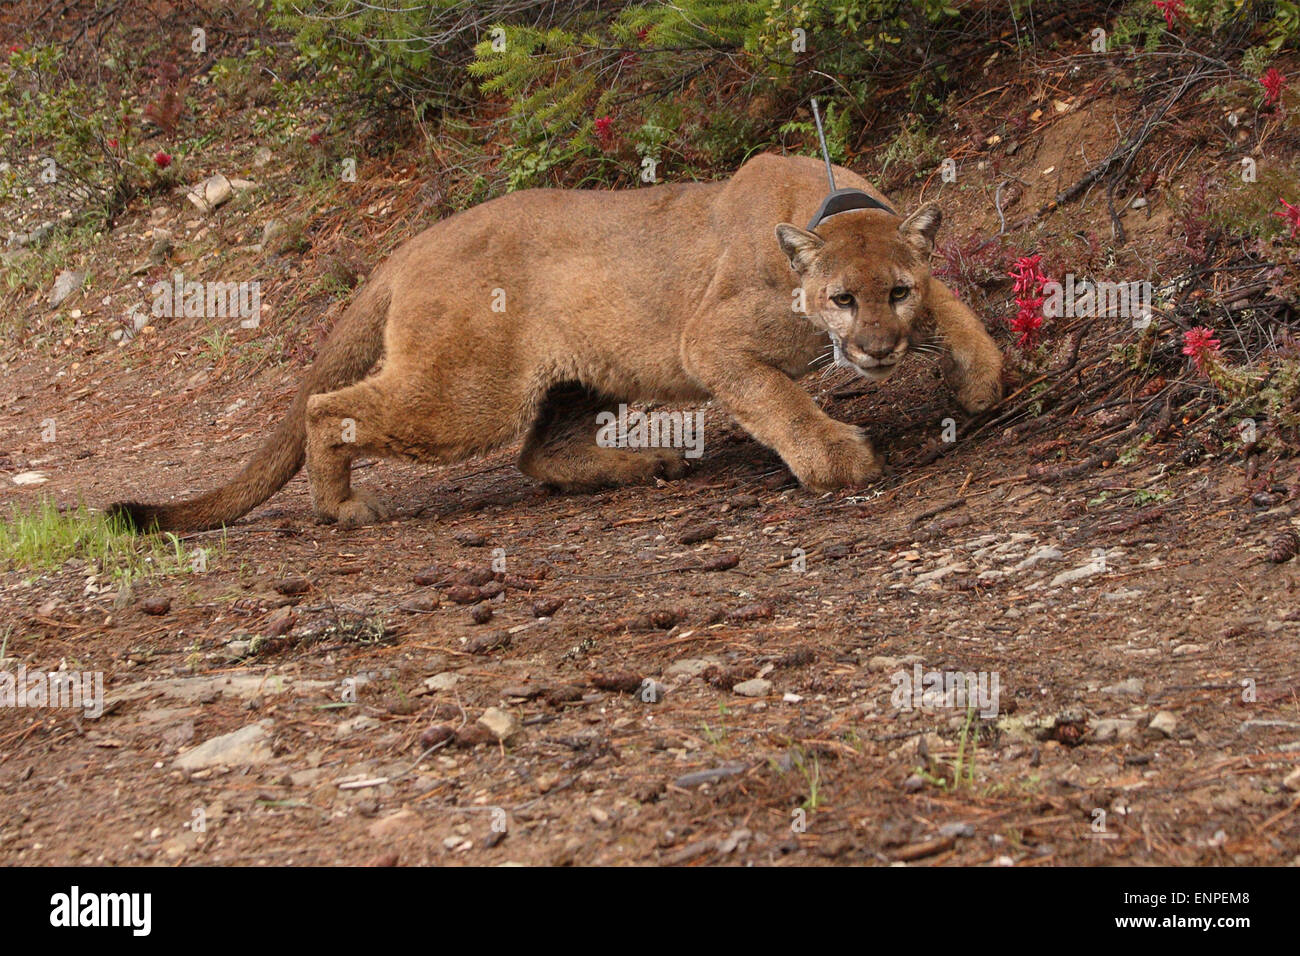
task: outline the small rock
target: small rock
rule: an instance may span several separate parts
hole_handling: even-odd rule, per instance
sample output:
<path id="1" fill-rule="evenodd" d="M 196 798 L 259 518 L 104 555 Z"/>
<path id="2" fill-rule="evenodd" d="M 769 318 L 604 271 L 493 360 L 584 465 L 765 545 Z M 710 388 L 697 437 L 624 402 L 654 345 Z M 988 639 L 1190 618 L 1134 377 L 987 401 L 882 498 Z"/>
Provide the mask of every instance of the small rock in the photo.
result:
<path id="1" fill-rule="evenodd" d="M 1057 587 L 1073 583 L 1105 572 L 1106 565 L 1098 560 L 1082 566 L 1059 573 L 1050 581 L 1050 587 Z"/>
<path id="2" fill-rule="evenodd" d="M 500 741 L 505 742 L 516 736 L 522 730 L 522 725 L 518 717 L 512 713 L 503 709 L 495 707 L 489 707 L 476 723 L 485 729 Z"/>
<path id="3" fill-rule="evenodd" d="M 1166 737 L 1173 737 L 1177 724 L 1177 716 L 1168 711 L 1159 711 L 1151 720 L 1149 724 L 1150 729 L 1157 731 Z"/>
<path id="4" fill-rule="evenodd" d="M 1096 722 L 1093 726 L 1093 741 L 1102 742 L 1119 739 L 1127 739 L 1135 736 L 1137 729 L 1137 721 L 1129 719 L 1104 719 Z"/>
<path id="5" fill-rule="evenodd" d="M 918 586 L 929 584 L 938 581 L 947 576 L 964 569 L 964 565 L 949 564 L 917 575 L 913 583 Z"/>
<path id="6" fill-rule="evenodd" d="M 432 691 L 452 690 L 461 679 L 459 674 L 452 672 L 442 672 L 428 678 L 423 682 L 425 687 Z"/>
<path id="7" fill-rule="evenodd" d="M 57 276 L 48 300 L 51 307 L 57 307 L 75 291 L 82 286 L 86 278 L 86 272 L 80 271 L 64 270 Z"/>
<path id="8" fill-rule="evenodd" d="M 1022 571 L 1033 567 L 1042 562 L 1060 560 L 1063 556 L 1063 552 L 1051 546 L 1038 548 L 1013 567 L 1013 571 Z"/>
<path id="9" fill-rule="evenodd" d="M 212 738 L 184 753 L 177 758 L 174 765 L 179 768 L 194 770 L 217 766 L 235 767 L 262 764 L 272 759 L 273 755 L 269 740 L 270 721 L 262 721 L 244 727 L 236 731 Z"/>
<path id="10" fill-rule="evenodd" d="M 665 669 L 664 674 L 669 677 L 695 677 L 700 675 L 703 671 L 716 662 L 704 659 L 684 658 L 675 662 Z"/>
<path id="11" fill-rule="evenodd" d="M 674 786 L 685 789 L 706 784 L 716 783 L 731 776 L 743 773 L 747 770 L 747 766 L 739 763 L 732 763 L 706 770 L 696 771 L 680 776 L 674 780 Z"/>
<path id="12" fill-rule="evenodd" d="M 743 853 L 753 838 L 753 832 L 746 828 L 739 828 L 732 831 L 730 835 L 718 845 L 718 852 L 724 855 L 739 851 Z"/>
<path id="13" fill-rule="evenodd" d="M 154 265 L 159 265 L 166 261 L 173 249 L 173 241 L 169 233 L 164 230 L 155 230 L 155 237 L 149 253 L 149 262 Z"/>
<path id="14" fill-rule="evenodd" d="M 216 174 L 196 185 L 186 194 L 186 198 L 203 213 L 209 213 L 232 198 L 234 192 L 231 181 L 222 174 Z"/>
<path id="15" fill-rule="evenodd" d="M 353 735 L 379 726 L 381 722 L 372 717 L 362 714 L 344 721 L 335 727 L 334 734 L 336 738 L 345 738 Z"/>
<path id="16" fill-rule="evenodd" d="M 290 785 L 297 787 L 308 787 L 313 786 L 319 782 L 327 773 L 326 768 L 316 767 L 293 772 L 289 776 Z"/>
<path id="17" fill-rule="evenodd" d="M 168 839 L 162 845 L 162 852 L 171 860 L 179 860 L 197 845 L 200 834 L 187 830 L 179 836 Z"/>
<path id="18" fill-rule="evenodd" d="M 765 697 L 771 692 L 772 682 L 763 678 L 755 678 L 737 684 L 732 688 L 733 692 L 741 696 L 752 697 Z"/>
<path id="19" fill-rule="evenodd" d="M 1113 696 L 1139 696 L 1143 695 L 1145 688 L 1144 680 L 1140 678 L 1130 678 L 1115 684 L 1101 689 L 1101 693 Z"/>

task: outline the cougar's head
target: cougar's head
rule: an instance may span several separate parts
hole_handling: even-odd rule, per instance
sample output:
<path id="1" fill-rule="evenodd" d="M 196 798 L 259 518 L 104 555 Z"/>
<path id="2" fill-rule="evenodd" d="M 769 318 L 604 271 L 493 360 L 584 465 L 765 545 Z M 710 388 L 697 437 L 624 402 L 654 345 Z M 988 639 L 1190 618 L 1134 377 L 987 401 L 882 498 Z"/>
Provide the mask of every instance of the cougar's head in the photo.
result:
<path id="1" fill-rule="evenodd" d="M 837 360 L 854 368 L 864 377 L 880 382 L 893 372 L 911 344 L 921 341 L 929 274 L 928 261 L 942 216 L 936 204 L 928 203 L 903 220 L 883 210 L 854 210 L 833 215 L 811 232 L 784 222 L 776 227 L 777 240 L 799 278 L 805 312 L 812 322 L 829 332 Z"/>

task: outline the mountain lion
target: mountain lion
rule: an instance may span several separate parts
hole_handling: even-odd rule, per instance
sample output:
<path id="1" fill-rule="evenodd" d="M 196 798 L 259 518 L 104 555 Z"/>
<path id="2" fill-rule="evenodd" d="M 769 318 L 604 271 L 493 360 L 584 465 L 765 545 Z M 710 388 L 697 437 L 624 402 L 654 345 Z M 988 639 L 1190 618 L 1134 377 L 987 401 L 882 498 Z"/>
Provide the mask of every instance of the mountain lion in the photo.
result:
<path id="1" fill-rule="evenodd" d="M 199 530 L 230 523 L 273 495 L 306 463 L 316 518 L 348 528 L 381 518 L 385 512 L 367 492 L 351 486 L 351 461 L 367 455 L 446 463 L 484 453 L 525 434 L 518 467 L 537 480 L 572 491 L 684 473 L 681 450 L 604 447 L 596 442 L 597 415 L 635 401 L 698 402 L 714 399 L 757 440 L 776 451 L 806 488 L 819 491 L 864 485 L 881 475 L 881 463 L 858 427 L 829 418 L 794 380 L 830 356 L 872 381 L 884 381 L 910 350 L 942 346 L 941 367 L 961 406 L 974 413 L 1000 400 L 1001 354 L 979 320 L 930 274 L 928 262 L 942 214 L 930 203 L 903 219 L 883 209 L 855 209 L 831 215 L 810 231 L 789 223 L 808 221 L 825 193 L 825 168 L 815 159 L 764 154 L 748 160 L 728 182 L 661 185 L 622 191 L 536 189 L 512 193 L 445 219 L 405 243 L 372 274 L 327 340 L 278 428 L 232 481 L 206 494 L 170 504 L 121 503 L 111 508 L 140 528 Z M 854 172 L 836 167 L 838 184 L 881 195 Z"/>

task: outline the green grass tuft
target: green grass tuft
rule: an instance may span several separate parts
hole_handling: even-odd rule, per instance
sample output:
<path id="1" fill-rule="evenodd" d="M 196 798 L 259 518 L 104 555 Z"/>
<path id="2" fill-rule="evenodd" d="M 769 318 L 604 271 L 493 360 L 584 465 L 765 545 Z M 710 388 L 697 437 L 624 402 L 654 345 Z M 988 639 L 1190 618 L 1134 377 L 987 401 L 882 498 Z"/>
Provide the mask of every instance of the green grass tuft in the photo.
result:
<path id="1" fill-rule="evenodd" d="M 195 570 L 198 551 L 188 548 L 175 534 L 137 536 L 120 520 L 89 510 L 82 502 L 75 509 L 61 510 L 52 499 L 46 498 L 27 512 L 12 503 L 7 516 L 0 516 L 0 562 L 10 569 L 40 572 L 57 569 L 72 559 L 80 559 L 101 574 L 124 583 L 159 575 L 185 573 Z"/>

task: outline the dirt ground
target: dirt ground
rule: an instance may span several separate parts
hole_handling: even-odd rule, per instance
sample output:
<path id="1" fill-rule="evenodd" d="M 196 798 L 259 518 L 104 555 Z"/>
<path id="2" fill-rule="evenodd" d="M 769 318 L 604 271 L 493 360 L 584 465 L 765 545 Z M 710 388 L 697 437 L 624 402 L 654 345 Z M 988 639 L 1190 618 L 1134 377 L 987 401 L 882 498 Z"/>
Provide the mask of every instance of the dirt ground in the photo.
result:
<path id="1" fill-rule="evenodd" d="M 347 533 L 313 524 L 302 478 L 240 526 L 188 542 L 212 550 L 208 570 L 143 586 L 124 609 L 75 566 L 32 583 L 10 572 L 2 590 L 12 656 L 34 668 L 104 671 L 109 704 L 97 721 L 50 711 L 0 715 L 2 858 L 9 863 L 617 863 L 776 863 L 920 861 L 929 864 L 1292 863 L 1300 841 L 1296 799 L 1282 784 L 1298 757 L 1296 563 L 1270 564 L 1267 544 L 1290 510 L 1250 505 L 1230 468 L 1153 461 L 1051 486 L 1025 478 L 1026 451 L 991 439 L 860 494 L 817 497 L 796 488 L 780 462 L 711 414 L 704 462 L 685 481 L 583 496 L 548 495 L 516 472 L 509 453 L 446 471 L 379 462 L 363 475 L 404 512 L 381 527 Z M 201 395 L 165 418 L 147 415 L 92 456 L 93 438 L 60 446 L 51 462 L 60 494 L 102 501 L 126 486 L 185 487 L 231 471 L 274 412 L 246 405 L 237 424 L 221 418 L 226 395 Z M 830 402 L 836 416 L 870 423 L 893 458 L 904 455 L 948 413 L 948 400 L 919 368 L 883 396 Z M 899 711 L 892 695 L 916 663 L 926 670 L 997 673 L 1001 696 L 998 716 L 968 720 L 965 707 Z M 175 761 L 192 746 L 250 726 L 256 739 L 227 766 L 180 768 Z M 1108 490 L 1141 487 L 1160 476 L 1176 493 L 1157 507 L 1088 505 Z M 520 727 L 504 745 L 475 725 L 488 707 L 506 711 Z M 146 614 L 147 598 L 169 598 L 166 614 Z"/>
<path id="2" fill-rule="evenodd" d="M 1285 459 L 1259 474 L 1238 454 L 1191 447 L 1183 435 L 1200 413 L 1175 416 L 1137 455 L 1068 473 L 1131 407 L 1064 417 L 1036 436 L 962 416 L 928 361 L 919 358 L 879 389 L 841 378 L 808 383 L 830 415 L 865 425 L 892 468 L 876 488 L 819 497 L 799 489 L 782 463 L 712 408 L 706 410 L 705 454 L 684 480 L 586 495 L 549 494 L 514 468 L 514 450 L 449 468 L 359 461 L 357 479 L 396 509 L 393 520 L 355 532 L 314 525 L 304 476 L 227 531 L 185 536 L 189 573 L 155 575 L 124 591 L 75 560 L 52 572 L 0 571 L 4 668 L 103 672 L 107 703 L 98 719 L 63 710 L 0 709 L 0 862 L 7 864 L 980 864 L 1001 866 L 1300 863 L 1300 610 L 1297 561 L 1271 562 L 1268 553 L 1300 509 L 1300 473 Z M 278 303 L 331 262 L 357 254 L 367 268 L 438 211 L 403 217 L 400 204 L 422 186 L 400 161 L 366 167 L 346 204 L 301 202 L 281 187 L 294 170 L 255 166 L 252 139 L 214 149 L 207 168 L 256 178 L 261 192 L 205 219 L 176 194 L 135 205 L 88 259 L 94 278 L 54 311 L 41 292 L 8 295 L 5 306 L 41 333 L 39 343 L 10 338 L 0 359 L 0 505 L 177 497 L 229 478 L 279 418 L 305 366 L 314 334 L 348 299 L 314 290 L 287 314 Z M 963 159 L 978 191 L 918 180 L 894 185 L 900 204 L 940 197 L 952 236 L 998 229 L 992 189 L 1005 174 L 1033 181 L 1009 216 L 1033 211 L 1111 147 L 1126 97 L 1098 98 L 1103 71 L 1059 72 L 1024 110 L 1046 112 L 997 172 Z M 268 325 L 256 336 L 234 330 L 234 352 L 273 335 L 276 346 L 238 363 L 202 342 L 202 322 L 160 322 L 121 344 L 109 339 L 133 293 L 181 264 L 189 276 L 267 275 Z M 1130 234 L 1117 275 L 1168 251 L 1170 202 L 1159 183 L 1144 214 L 1126 213 Z M 997 682 L 995 709 L 903 696 L 906 682 L 934 671 Z M 311 220 L 312 257 L 266 255 L 257 243 L 267 219 L 294 207 Z M 1043 241 L 1108 223 L 1103 197 L 1091 196 L 1070 220 L 1052 219 Z M 176 237 L 173 259 L 130 275 L 162 227 Z M 49 480 L 20 487 L 11 478 L 36 469 Z M 941 439 L 951 417 L 962 440 L 950 448 Z M 42 423 L 53 418 L 59 441 L 41 442 Z M 65 338 L 48 330 L 72 308 Z M 999 95 L 978 104 L 997 116 Z"/>

